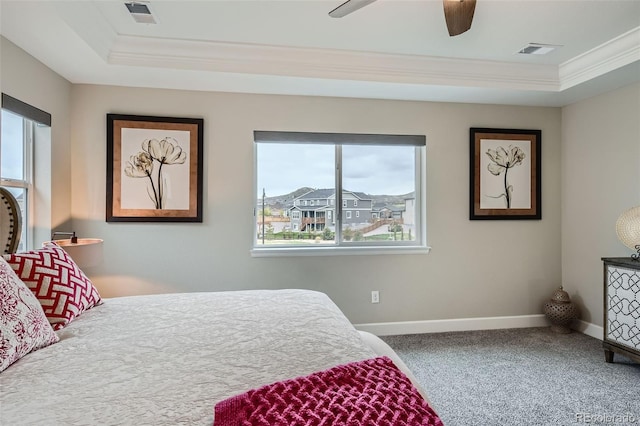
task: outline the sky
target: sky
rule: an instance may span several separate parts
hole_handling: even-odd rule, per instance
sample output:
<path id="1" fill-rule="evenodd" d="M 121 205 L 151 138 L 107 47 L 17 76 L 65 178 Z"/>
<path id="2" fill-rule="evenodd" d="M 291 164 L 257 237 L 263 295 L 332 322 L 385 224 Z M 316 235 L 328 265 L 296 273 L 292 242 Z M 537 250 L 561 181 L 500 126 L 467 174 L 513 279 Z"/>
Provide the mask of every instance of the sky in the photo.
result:
<path id="1" fill-rule="evenodd" d="M 258 177 L 257 198 L 261 197 L 263 187 L 267 197 L 283 195 L 305 186 L 315 188 L 335 188 L 335 149 L 333 145 L 308 144 L 289 144 L 259 143 L 257 147 Z M 383 146 L 343 145 L 343 189 L 375 195 L 403 195 L 415 190 L 415 146 Z"/>
<path id="2" fill-rule="evenodd" d="M 4 178 L 19 179 L 23 179 L 23 159 L 22 155 L 23 151 L 22 117 L 3 110 L 2 113 L 2 144 L 0 156 L 2 176 Z"/>

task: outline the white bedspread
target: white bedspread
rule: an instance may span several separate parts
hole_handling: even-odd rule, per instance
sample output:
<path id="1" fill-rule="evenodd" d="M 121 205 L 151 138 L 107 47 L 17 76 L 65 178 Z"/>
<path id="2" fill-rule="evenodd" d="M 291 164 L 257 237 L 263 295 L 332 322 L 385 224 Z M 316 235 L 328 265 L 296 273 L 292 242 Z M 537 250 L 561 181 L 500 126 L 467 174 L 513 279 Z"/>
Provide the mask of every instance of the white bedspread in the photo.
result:
<path id="1" fill-rule="evenodd" d="M 277 381 L 296 377 L 342 364 L 375 356 L 339 309 L 323 293 L 301 290 L 279 290 L 176 294 L 107 299 L 104 304 L 87 311 L 59 333 L 61 342 L 28 355 L 0 374 L 0 425 L 212 425 L 215 402 L 248 390 Z"/>

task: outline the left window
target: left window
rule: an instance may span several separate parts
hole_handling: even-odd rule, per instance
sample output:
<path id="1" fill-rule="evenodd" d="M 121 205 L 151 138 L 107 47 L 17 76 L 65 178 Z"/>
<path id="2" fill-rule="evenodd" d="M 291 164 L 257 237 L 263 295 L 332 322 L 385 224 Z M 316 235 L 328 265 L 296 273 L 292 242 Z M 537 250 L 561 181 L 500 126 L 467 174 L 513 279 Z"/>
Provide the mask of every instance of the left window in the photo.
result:
<path id="1" fill-rule="evenodd" d="M 23 251 L 32 247 L 31 243 L 33 226 L 30 213 L 33 206 L 33 168 L 34 136 L 36 132 L 36 126 L 50 126 L 51 118 L 49 114 L 22 102 L 5 94 L 2 94 L 2 107 L 0 121 L 0 186 L 5 187 L 14 195 L 19 204 L 22 216 L 22 233 L 18 251 Z"/>

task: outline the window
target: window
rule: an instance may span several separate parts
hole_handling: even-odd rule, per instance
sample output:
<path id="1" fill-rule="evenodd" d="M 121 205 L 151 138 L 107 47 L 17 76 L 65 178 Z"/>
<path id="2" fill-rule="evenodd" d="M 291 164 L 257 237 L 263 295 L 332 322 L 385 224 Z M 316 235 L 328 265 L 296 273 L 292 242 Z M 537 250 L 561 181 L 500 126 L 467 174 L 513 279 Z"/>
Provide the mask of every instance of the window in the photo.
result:
<path id="1" fill-rule="evenodd" d="M 314 206 L 314 200 L 310 200 L 310 206 Z"/>
<path id="2" fill-rule="evenodd" d="M 336 206 L 326 211 L 326 223 L 324 215 L 315 215 L 302 221 L 297 234 L 281 236 L 277 233 L 268 241 L 255 240 L 253 254 L 258 256 L 282 253 L 289 254 L 300 252 L 313 253 L 328 253 L 327 249 L 379 252 L 423 252 L 427 251 L 424 207 L 426 140 L 425 136 L 401 135 L 337 134 L 255 131 L 255 188 L 264 188 L 279 199 L 288 200 L 289 206 L 296 205 L 301 197 L 312 198 L 320 204 L 320 199 L 330 199 L 327 205 Z M 387 204 L 399 213 L 392 226 L 371 210 L 373 205 Z M 352 210 L 347 210 L 348 199 L 353 201 L 353 207 L 358 206 L 355 217 L 367 219 L 351 224 Z"/>
<path id="3" fill-rule="evenodd" d="M 23 251 L 32 248 L 33 223 L 30 221 L 34 195 L 33 180 L 33 146 L 36 133 L 36 126 L 51 126 L 51 116 L 47 113 L 22 102 L 3 93 L 2 98 L 2 106 L 0 122 L 1 131 L 0 144 L 0 185 L 8 189 L 17 199 L 22 215 L 22 231 L 18 251 Z"/>
<path id="4" fill-rule="evenodd" d="M 293 211 L 292 214 L 292 219 L 300 219 L 300 212 L 298 211 Z"/>

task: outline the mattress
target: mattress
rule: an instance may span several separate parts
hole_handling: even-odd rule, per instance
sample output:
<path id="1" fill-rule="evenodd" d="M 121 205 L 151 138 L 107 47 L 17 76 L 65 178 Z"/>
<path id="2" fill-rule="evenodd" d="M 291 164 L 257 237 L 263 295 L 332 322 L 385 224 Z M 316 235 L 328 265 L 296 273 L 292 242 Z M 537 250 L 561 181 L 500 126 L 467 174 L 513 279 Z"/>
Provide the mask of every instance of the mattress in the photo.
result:
<path id="1" fill-rule="evenodd" d="M 60 342 L 27 355 L 0 374 L 0 423 L 10 425 L 212 425 L 215 403 L 253 388 L 376 356 L 376 351 L 366 344 L 338 307 L 323 293 L 304 290 L 265 290 L 154 295 L 106 299 L 103 304 L 84 313 L 59 332 Z"/>

